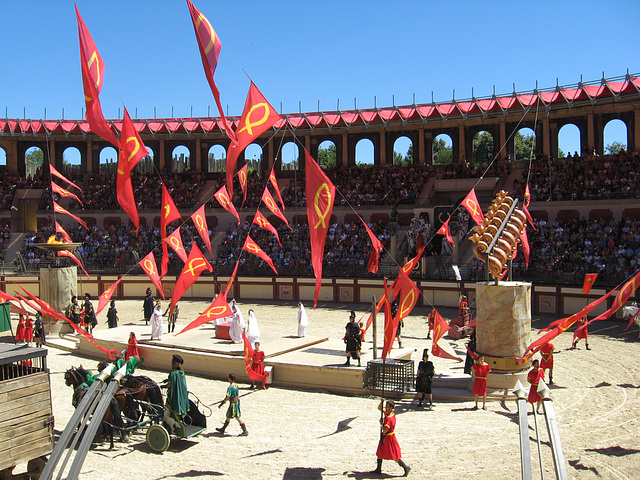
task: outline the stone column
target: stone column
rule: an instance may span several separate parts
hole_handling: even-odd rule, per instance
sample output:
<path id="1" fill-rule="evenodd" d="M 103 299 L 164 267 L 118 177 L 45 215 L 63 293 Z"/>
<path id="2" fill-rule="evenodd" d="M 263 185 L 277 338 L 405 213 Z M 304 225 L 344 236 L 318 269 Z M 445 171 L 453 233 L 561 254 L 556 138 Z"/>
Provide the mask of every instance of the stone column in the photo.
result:
<path id="1" fill-rule="evenodd" d="M 77 266 L 71 266 L 69 267 L 43 267 L 40 271 L 40 299 L 50 304 L 55 311 L 59 312 L 64 312 L 73 295 L 77 295 Z M 44 317 L 45 327 L 45 331 L 47 335 L 71 332 L 72 328 L 64 321 L 55 323 L 53 318 L 48 317 Z"/>

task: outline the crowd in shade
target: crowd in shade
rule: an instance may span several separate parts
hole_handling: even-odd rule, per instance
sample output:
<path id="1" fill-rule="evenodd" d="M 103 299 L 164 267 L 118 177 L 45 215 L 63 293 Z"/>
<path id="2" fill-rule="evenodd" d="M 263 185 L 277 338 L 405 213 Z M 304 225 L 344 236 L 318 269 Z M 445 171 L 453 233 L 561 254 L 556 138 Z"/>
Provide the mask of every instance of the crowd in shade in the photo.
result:
<path id="1" fill-rule="evenodd" d="M 4 172 L 0 174 L 0 211 L 6 211 L 10 209 L 13 203 L 15 193 L 18 189 L 37 188 L 41 188 L 44 186 L 40 174 L 33 178 L 29 177 L 26 178 L 17 174 L 12 174 Z"/>
<path id="2" fill-rule="evenodd" d="M 6 226 L 0 227 L 0 264 L 4 259 L 4 252 L 8 246 L 11 234 L 11 230 L 9 225 L 4 225 Z"/>
<path id="3" fill-rule="evenodd" d="M 478 166 L 472 165 L 467 162 L 454 164 L 443 165 L 438 168 L 438 178 L 446 179 L 465 178 L 494 177 L 507 178 L 511 172 L 511 163 L 504 161 L 496 161 L 488 168 L 485 166 Z"/>
<path id="4" fill-rule="evenodd" d="M 539 158 L 532 162 L 529 183 L 532 201 L 569 201 L 635 198 L 640 196 L 640 157 L 622 152 L 615 155 L 608 155 L 600 156 L 596 155 L 582 156 L 575 155 L 557 159 L 549 159 Z M 526 182 L 526 169 L 523 173 L 524 181 L 515 183 L 516 188 L 521 198 Z"/>

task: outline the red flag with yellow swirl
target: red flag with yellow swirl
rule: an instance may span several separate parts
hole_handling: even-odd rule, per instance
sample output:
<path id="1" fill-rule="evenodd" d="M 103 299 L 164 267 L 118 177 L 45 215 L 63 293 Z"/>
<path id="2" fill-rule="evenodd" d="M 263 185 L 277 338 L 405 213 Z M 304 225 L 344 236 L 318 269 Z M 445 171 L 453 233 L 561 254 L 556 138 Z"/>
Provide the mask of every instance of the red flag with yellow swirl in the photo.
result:
<path id="1" fill-rule="evenodd" d="M 169 260 L 168 256 L 167 237 L 167 226 L 172 222 L 181 219 L 181 216 L 165 185 L 163 183 L 162 190 L 161 221 L 161 231 L 162 249 L 163 255 L 161 263 L 161 267 L 160 278 L 164 277 L 167 273 Z"/>
<path id="2" fill-rule="evenodd" d="M 262 229 L 269 231 L 275 235 L 280 246 L 282 246 L 277 230 L 275 228 L 262 213 L 257 209 L 253 220 L 253 224 L 259 225 Z"/>
<path id="3" fill-rule="evenodd" d="M 224 185 L 213 195 L 223 208 L 236 217 L 238 221 L 238 224 L 240 224 L 240 220 L 239 215 L 236 209 L 231 200 L 231 196 L 228 191 L 227 187 Z"/>
<path id="4" fill-rule="evenodd" d="M 379 256 L 384 247 L 382 243 L 372 231 L 359 214 L 358 217 L 362 222 L 369 237 L 372 243 L 372 251 L 367 265 L 368 271 L 375 274 L 378 270 Z"/>
<path id="5" fill-rule="evenodd" d="M 468 211 L 473 220 L 477 225 L 481 225 L 483 221 L 484 217 L 481 209 L 479 205 L 475 191 L 473 187 L 462 202 L 463 207 Z"/>
<path id="6" fill-rule="evenodd" d="M 238 172 L 238 177 L 243 195 L 243 199 L 242 201 L 241 208 L 243 207 L 246 201 L 247 192 L 248 188 L 248 164 L 245 164 Z"/>
<path id="7" fill-rule="evenodd" d="M 286 218 L 282 212 L 277 205 L 271 194 L 266 186 L 265 187 L 262 197 L 263 202 L 272 213 L 284 221 L 289 228 L 291 228 Z"/>
<path id="8" fill-rule="evenodd" d="M 63 197 L 68 197 L 73 198 L 79 202 L 83 207 L 84 205 L 80 198 L 78 197 L 74 194 L 56 184 L 55 182 L 51 181 L 52 191 L 54 193 L 56 193 Z"/>
<path id="9" fill-rule="evenodd" d="M 57 253 L 58 256 L 65 256 L 69 258 L 75 262 L 82 270 L 85 274 L 88 280 L 90 277 L 81 262 L 71 251 L 65 250 L 59 250 Z"/>
<path id="10" fill-rule="evenodd" d="M 75 220 L 86 229 L 88 230 L 88 228 L 86 224 L 83 220 L 76 216 L 72 214 L 54 201 L 53 202 L 54 212 L 67 215 L 71 217 Z"/>
<path id="11" fill-rule="evenodd" d="M 243 246 L 243 250 L 253 254 L 264 260 L 273 270 L 278 276 L 279 274 L 274 265 L 272 260 L 255 242 L 248 234 L 245 241 Z"/>
<path id="12" fill-rule="evenodd" d="M 167 238 L 167 242 L 168 244 L 180 258 L 185 264 L 187 260 L 187 255 L 184 247 L 181 235 L 181 231 L 180 227 L 176 228 Z"/>
<path id="13" fill-rule="evenodd" d="M 152 251 L 138 262 L 141 267 L 156 287 L 156 288 L 160 293 L 163 299 L 165 299 L 162 286 L 160 276 L 157 267 L 157 265 L 153 251 Z"/>
<path id="14" fill-rule="evenodd" d="M 195 242 L 192 242 L 191 250 L 180 275 L 177 281 L 171 298 L 170 311 L 171 312 L 176 304 L 186 291 L 189 288 L 194 284 L 204 270 L 213 271 L 213 268 L 205 258 Z"/>
<path id="15" fill-rule="evenodd" d="M 269 376 L 269 372 L 263 373 L 259 373 L 252 368 L 252 360 L 254 356 L 255 352 L 251 345 L 244 331 L 242 334 L 244 349 L 245 370 L 249 379 L 253 382 L 258 381 L 262 382 L 262 388 L 265 388 L 266 384 L 267 377 Z"/>
<path id="16" fill-rule="evenodd" d="M 436 311 L 435 315 L 434 326 L 434 334 L 432 346 L 432 351 L 433 355 L 443 358 L 455 360 L 462 361 L 462 359 L 453 355 L 448 353 L 438 345 L 438 342 L 450 328 L 442 316 Z"/>
<path id="17" fill-rule="evenodd" d="M 96 311 L 97 316 L 105 307 L 109 302 L 116 288 L 121 281 L 123 277 L 121 277 L 115 282 L 101 294 L 100 293 L 98 307 Z"/>
<path id="18" fill-rule="evenodd" d="M 233 314 L 228 304 L 226 294 L 221 292 L 202 314 L 182 329 L 177 335 L 198 327 L 202 325 L 218 318 L 231 317 Z"/>
<path id="19" fill-rule="evenodd" d="M 384 279 L 384 293 L 381 299 L 384 309 L 385 320 L 384 323 L 384 337 L 383 348 L 381 357 L 385 361 L 388 355 L 391 350 L 394 342 L 399 321 L 395 320 L 398 318 L 392 315 L 390 302 L 389 299 L 389 290 L 386 277 Z"/>
<path id="20" fill-rule="evenodd" d="M 238 141 L 232 141 L 227 153 L 226 166 L 226 181 L 229 194 L 232 199 L 233 195 L 233 176 L 236 170 L 238 156 L 249 144 L 277 122 L 281 117 L 265 98 L 252 81 L 250 87 L 245 103 L 243 113 L 239 121 L 235 133 Z"/>
<path id="21" fill-rule="evenodd" d="M 55 224 L 56 232 L 58 232 L 62 235 L 64 243 L 72 243 L 72 239 L 71 238 L 62 226 L 56 221 Z"/>
<path id="22" fill-rule="evenodd" d="M 455 247 L 455 244 L 450 232 L 449 226 L 450 216 L 442 225 L 441 227 L 436 233 L 440 235 L 445 235 L 446 239 L 450 243 L 452 247 Z"/>
<path id="23" fill-rule="evenodd" d="M 325 174 L 309 153 L 305 149 L 306 187 L 306 201 L 312 257 L 312 264 L 316 281 L 314 297 L 314 308 L 316 307 L 321 288 L 323 259 L 327 232 L 335 199 L 335 186 Z"/>
<path id="24" fill-rule="evenodd" d="M 275 191 L 278 199 L 283 211 L 285 210 L 285 205 L 281 195 L 280 189 L 275 176 L 275 163 L 271 171 L 269 176 L 269 180 Z"/>
<path id="25" fill-rule="evenodd" d="M 396 297 L 395 290 L 396 289 L 400 292 L 398 298 L 398 308 L 396 315 L 398 318 L 398 322 L 408 316 L 415 306 L 421 294 L 420 290 L 404 271 L 401 269 L 395 283 L 394 298 Z"/>
<path id="26" fill-rule="evenodd" d="M 191 218 L 197 230 L 210 253 L 213 256 L 209 234 L 208 226 L 205 214 L 205 208 L 204 204 L 193 214 L 192 214 Z"/>
<path id="27" fill-rule="evenodd" d="M 59 172 L 56 170 L 54 166 L 50 164 L 49 166 L 50 174 L 64 181 L 70 185 L 81 191 L 82 191 L 82 189 L 74 183 L 72 182 Z"/>

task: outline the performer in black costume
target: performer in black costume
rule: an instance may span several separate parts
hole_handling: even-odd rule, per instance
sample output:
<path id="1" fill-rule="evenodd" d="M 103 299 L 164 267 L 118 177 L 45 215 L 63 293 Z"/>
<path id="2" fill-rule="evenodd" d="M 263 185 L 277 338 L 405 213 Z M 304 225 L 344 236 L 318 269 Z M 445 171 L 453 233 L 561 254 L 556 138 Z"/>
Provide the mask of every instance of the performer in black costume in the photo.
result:
<path id="1" fill-rule="evenodd" d="M 419 405 L 421 407 L 426 393 L 429 397 L 429 410 L 432 410 L 432 381 L 435 371 L 433 363 L 429 360 L 428 349 L 424 349 L 422 359 L 419 364 L 418 367 L 416 379 L 416 390 L 418 393 Z"/>
<path id="2" fill-rule="evenodd" d="M 356 321 L 356 316 L 354 311 L 351 311 L 350 319 L 345 328 L 346 332 L 345 337 L 347 360 L 344 366 L 350 366 L 350 359 L 353 358 L 358 360 L 358 366 L 361 366 L 360 354 L 361 346 L 361 337 L 359 324 Z"/>

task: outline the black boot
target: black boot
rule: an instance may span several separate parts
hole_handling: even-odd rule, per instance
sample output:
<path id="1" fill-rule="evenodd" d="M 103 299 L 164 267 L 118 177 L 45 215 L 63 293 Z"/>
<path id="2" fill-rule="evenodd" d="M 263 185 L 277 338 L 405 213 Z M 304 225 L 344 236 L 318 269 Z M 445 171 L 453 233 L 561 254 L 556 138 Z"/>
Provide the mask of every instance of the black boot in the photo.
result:
<path id="1" fill-rule="evenodd" d="M 226 429 L 229 424 L 229 420 L 226 420 L 222 427 L 218 428 L 216 428 L 216 432 L 217 431 L 222 434 L 224 434 Z"/>
<path id="2" fill-rule="evenodd" d="M 588 344 L 586 344 L 586 350 L 590 350 L 590 348 Z"/>
<path id="3" fill-rule="evenodd" d="M 358 362 L 358 367 L 361 367 L 361 360 L 358 356 L 358 360 L 357 358 Z"/>
<path id="4" fill-rule="evenodd" d="M 347 357 L 347 361 L 342 365 L 344 366 L 350 366 L 350 357 Z"/>
<path id="5" fill-rule="evenodd" d="M 404 472 L 403 476 L 405 477 L 408 476 L 409 473 L 411 469 L 409 466 L 404 463 L 402 459 L 400 459 L 399 461 L 398 459 L 398 464 L 403 468 Z"/>
<path id="6" fill-rule="evenodd" d="M 242 432 L 242 433 L 237 436 L 248 436 L 248 432 L 246 426 L 247 425 L 243 423 L 241 424 Z"/>
<path id="7" fill-rule="evenodd" d="M 377 460 L 377 468 L 373 471 L 370 473 L 380 474 L 382 473 L 381 469 L 382 465 L 382 460 L 383 459 L 379 458 Z"/>

